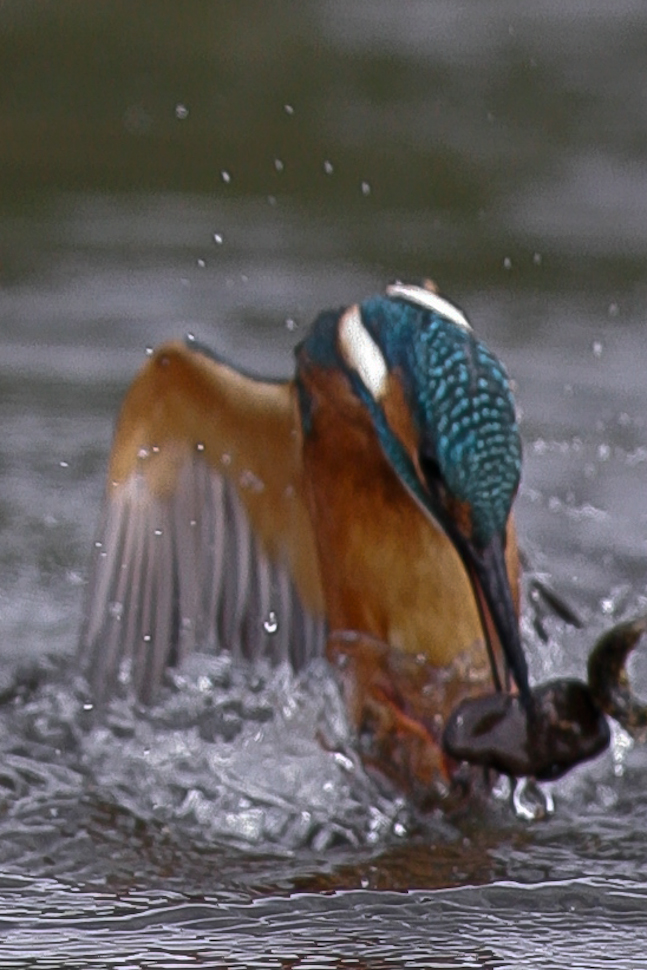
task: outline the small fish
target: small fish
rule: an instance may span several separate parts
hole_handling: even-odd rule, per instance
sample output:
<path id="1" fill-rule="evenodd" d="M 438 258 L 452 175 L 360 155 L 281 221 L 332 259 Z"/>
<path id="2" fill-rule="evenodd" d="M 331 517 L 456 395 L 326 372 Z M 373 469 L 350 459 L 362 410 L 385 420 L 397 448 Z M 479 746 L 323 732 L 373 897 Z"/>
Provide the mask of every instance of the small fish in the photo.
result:
<path id="1" fill-rule="evenodd" d="M 556 780 L 576 765 L 600 754 L 610 743 L 610 731 L 606 716 L 612 717 L 629 733 L 642 740 L 647 739 L 647 706 L 634 695 L 626 669 L 627 658 L 647 628 L 647 616 L 613 626 L 600 638 L 591 652 L 588 663 L 588 683 L 574 679 L 557 679 L 535 687 L 531 692 L 531 704 L 523 705 L 517 695 L 501 692 L 463 700 L 453 711 L 445 724 L 442 740 L 443 751 L 453 759 L 492 768 L 513 777 L 531 776 L 539 780 Z"/>
<path id="2" fill-rule="evenodd" d="M 532 705 L 528 710 L 516 695 L 497 693 L 463 701 L 451 715 L 445 726 L 442 742 L 444 751 L 454 759 L 493 768 L 512 777 L 531 776 L 539 780 L 555 780 L 580 763 L 596 756 L 609 745 L 610 730 L 603 712 L 596 704 L 588 684 L 574 679 L 557 679 L 534 688 L 531 693 Z"/>
<path id="3" fill-rule="evenodd" d="M 589 657 L 588 664 L 588 681 L 591 692 L 597 705 L 608 715 L 612 717 L 631 735 L 641 740 L 647 738 L 647 705 L 633 694 L 625 663 L 641 637 L 647 629 L 647 617 L 643 616 L 617 625 L 600 637 Z"/>

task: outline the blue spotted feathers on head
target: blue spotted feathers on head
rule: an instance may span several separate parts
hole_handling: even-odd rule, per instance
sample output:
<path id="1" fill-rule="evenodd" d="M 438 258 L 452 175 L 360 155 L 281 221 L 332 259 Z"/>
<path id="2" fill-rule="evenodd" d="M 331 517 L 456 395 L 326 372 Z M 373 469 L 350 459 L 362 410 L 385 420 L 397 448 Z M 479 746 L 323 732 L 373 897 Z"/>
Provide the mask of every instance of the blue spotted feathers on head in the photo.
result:
<path id="1" fill-rule="evenodd" d="M 454 319 L 425 305 L 425 290 L 419 303 L 408 299 L 376 297 L 361 304 L 362 322 L 382 351 L 389 367 L 399 371 L 419 433 L 421 465 L 437 469 L 444 486 L 453 498 L 468 505 L 471 513 L 473 541 L 485 546 L 495 533 L 503 533 L 518 484 L 521 467 L 521 444 L 508 377 L 502 363 L 473 334 L 467 323 L 460 324 L 460 310 Z M 444 301 L 438 300 L 441 311 Z"/>

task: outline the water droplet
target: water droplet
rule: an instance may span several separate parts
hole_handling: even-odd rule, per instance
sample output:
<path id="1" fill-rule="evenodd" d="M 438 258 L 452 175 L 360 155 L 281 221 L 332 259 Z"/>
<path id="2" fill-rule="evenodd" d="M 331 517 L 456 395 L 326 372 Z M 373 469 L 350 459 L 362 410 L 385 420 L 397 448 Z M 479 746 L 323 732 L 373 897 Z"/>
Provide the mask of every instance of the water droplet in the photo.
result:
<path id="1" fill-rule="evenodd" d="M 225 452 L 221 456 L 221 461 L 223 465 L 228 466 L 231 464 L 232 459 L 230 454 Z"/>
<path id="2" fill-rule="evenodd" d="M 617 303 L 613 302 L 609 305 L 608 312 L 609 317 L 616 317 L 619 312 L 619 307 Z"/>
<path id="3" fill-rule="evenodd" d="M 69 463 L 63 460 L 62 459 L 59 463 L 59 464 L 61 468 L 67 468 L 69 467 Z"/>
<path id="4" fill-rule="evenodd" d="M 108 612 L 110 616 L 116 619 L 121 619 L 123 612 L 124 607 L 122 602 L 114 601 L 108 604 Z"/>
<path id="5" fill-rule="evenodd" d="M 533 263 L 538 266 L 541 265 L 542 261 L 542 257 L 540 253 L 536 252 L 535 252 L 533 256 Z"/>
<path id="6" fill-rule="evenodd" d="M 240 482 L 241 488 L 247 489 L 253 492 L 262 492 L 265 486 L 263 481 L 250 470 L 246 469 L 240 474 Z"/>
<path id="7" fill-rule="evenodd" d="M 216 245 L 222 245 L 223 241 L 223 236 L 221 233 L 215 232 L 213 235 L 213 239 Z"/>
<path id="8" fill-rule="evenodd" d="M 510 257 L 505 257 L 503 261 L 503 265 L 504 269 L 509 270 L 511 269 L 512 265 L 512 261 Z"/>
<path id="9" fill-rule="evenodd" d="M 186 340 L 191 343 L 195 341 L 195 336 L 192 332 L 188 332 L 186 335 Z"/>
<path id="10" fill-rule="evenodd" d="M 83 710 L 85 711 L 89 711 L 93 710 L 94 706 L 92 702 L 87 702 L 83 704 Z"/>
<path id="11" fill-rule="evenodd" d="M 200 442 L 196 443 L 196 448 L 198 452 L 203 452 L 205 448 L 205 447 L 204 443 Z"/>
<path id="12" fill-rule="evenodd" d="M 292 318 L 286 318 L 285 322 L 285 326 L 289 331 L 293 331 L 296 329 L 297 325 L 296 321 Z"/>
<path id="13" fill-rule="evenodd" d="M 102 548 L 103 544 L 101 541 L 97 540 L 94 543 L 95 548 L 100 549 Z"/>
<path id="14" fill-rule="evenodd" d="M 396 822 L 393 828 L 394 834 L 400 837 L 407 835 L 407 830 L 405 826 L 400 822 Z"/>
<path id="15" fill-rule="evenodd" d="M 196 527 L 197 525 L 197 520 L 195 519 L 191 519 L 189 523 L 190 525 L 190 527 Z"/>
<path id="16" fill-rule="evenodd" d="M 175 107 L 175 113 L 176 117 L 180 120 L 184 120 L 189 116 L 189 111 L 187 107 L 182 103 L 178 103 Z"/>
<path id="17" fill-rule="evenodd" d="M 270 194 L 267 198 L 268 204 L 271 206 L 275 206 L 277 201 L 275 196 L 271 195 Z"/>
<path id="18" fill-rule="evenodd" d="M 226 170 L 222 170 L 221 173 L 221 178 L 224 183 L 229 184 L 231 181 L 231 174 Z"/>
<path id="19" fill-rule="evenodd" d="M 325 174 L 329 175 L 333 174 L 334 170 L 334 165 L 328 160 L 324 160 L 323 167 Z"/>
<path id="20" fill-rule="evenodd" d="M 361 186 L 362 195 L 367 196 L 371 193 L 371 188 L 370 184 L 366 181 L 362 181 Z"/>
<path id="21" fill-rule="evenodd" d="M 159 453 L 160 449 L 160 447 L 156 445 L 153 445 L 152 448 L 152 452 L 156 454 Z"/>
<path id="22" fill-rule="evenodd" d="M 275 170 L 278 172 L 282 172 L 284 169 L 284 164 L 282 160 L 277 158 L 275 158 L 274 163 Z"/>
<path id="23" fill-rule="evenodd" d="M 152 638 L 150 634 L 144 634 L 143 637 L 143 641 L 149 643 L 147 642 L 151 642 Z"/>
<path id="24" fill-rule="evenodd" d="M 610 459 L 611 453 L 611 449 L 609 445 L 605 443 L 599 445 L 597 452 L 598 459 L 601 461 L 606 461 Z"/>
<path id="25" fill-rule="evenodd" d="M 150 346 L 146 346 L 145 350 L 145 354 L 149 357 L 153 355 L 153 347 L 149 345 Z"/>
<path id="26" fill-rule="evenodd" d="M 197 266 L 200 268 L 205 268 L 206 264 L 205 260 L 201 258 L 197 258 Z"/>
<path id="27" fill-rule="evenodd" d="M 271 610 L 268 614 L 267 618 L 263 621 L 263 627 L 266 633 L 270 635 L 274 635 L 278 631 L 279 627 L 278 619 L 275 611 Z"/>
<path id="28" fill-rule="evenodd" d="M 592 344 L 592 349 L 593 355 L 597 358 L 601 358 L 603 351 L 603 345 L 601 341 L 595 340 Z"/>
<path id="29" fill-rule="evenodd" d="M 149 453 L 148 449 L 142 447 L 138 450 L 137 455 L 138 459 L 145 459 L 149 457 Z"/>
<path id="30" fill-rule="evenodd" d="M 292 116 L 294 115 L 294 108 L 292 105 L 288 104 L 284 104 L 284 110 L 287 115 Z"/>
<path id="31" fill-rule="evenodd" d="M 156 536 L 160 536 L 163 534 L 163 530 L 159 529 L 155 529 L 154 531 L 154 535 Z"/>

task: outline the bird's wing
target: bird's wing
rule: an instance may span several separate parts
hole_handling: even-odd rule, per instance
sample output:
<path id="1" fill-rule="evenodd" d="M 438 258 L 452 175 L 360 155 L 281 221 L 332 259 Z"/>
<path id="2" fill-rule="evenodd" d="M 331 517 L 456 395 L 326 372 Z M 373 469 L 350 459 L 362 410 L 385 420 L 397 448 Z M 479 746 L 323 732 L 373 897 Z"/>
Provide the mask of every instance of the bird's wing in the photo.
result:
<path id="1" fill-rule="evenodd" d="M 179 664 L 192 650 L 227 651 L 253 659 L 263 655 L 290 660 L 296 668 L 323 649 L 323 604 L 314 538 L 302 490 L 301 431 L 293 383 L 267 383 L 245 376 L 192 344 L 170 343 L 157 350 L 129 388 L 116 428 L 100 525 L 95 545 L 80 645 L 81 662 L 97 696 L 108 697 L 119 677 L 127 676 L 141 700 L 150 701 L 167 667 Z"/>

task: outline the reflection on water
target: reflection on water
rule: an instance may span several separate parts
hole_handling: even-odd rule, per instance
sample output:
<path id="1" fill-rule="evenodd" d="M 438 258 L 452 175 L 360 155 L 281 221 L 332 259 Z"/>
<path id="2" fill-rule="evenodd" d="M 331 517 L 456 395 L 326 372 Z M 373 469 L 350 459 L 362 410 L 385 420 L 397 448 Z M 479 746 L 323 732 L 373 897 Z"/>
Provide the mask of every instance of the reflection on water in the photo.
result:
<path id="1" fill-rule="evenodd" d="M 0 7 L 0 318 L 0 633 L 3 661 L 0 681 L 0 966 L 123 966 L 430 967 L 603 966 L 606 947 L 618 967 L 635 968 L 642 961 L 646 871 L 645 751 L 617 731 L 611 752 L 556 784 L 556 815 L 536 826 L 514 820 L 502 796 L 451 817 L 422 817 L 358 763 L 333 681 L 320 666 L 295 679 L 283 671 L 234 671 L 225 664 L 186 673 L 157 709 L 141 711 L 121 698 L 101 723 L 62 657 L 72 655 L 114 413 L 148 346 L 187 331 L 248 367 L 275 376 L 291 373 L 292 348 L 318 310 L 363 298 L 394 276 L 434 276 L 506 362 L 518 385 L 526 461 L 516 515 L 529 565 L 566 597 L 585 622 L 578 631 L 526 601 L 522 622 L 533 678 L 582 673 L 596 634 L 618 618 L 646 610 L 647 511 L 644 482 L 647 447 L 643 339 L 646 249 L 644 63 L 647 10 L 639 2 L 566 6 L 547 0 L 527 9 L 503 0 L 480 3 L 356 3 L 196 5 L 121 3 L 4 2 Z M 647 694 L 647 662 L 641 653 L 634 660 L 636 682 Z"/>

